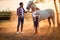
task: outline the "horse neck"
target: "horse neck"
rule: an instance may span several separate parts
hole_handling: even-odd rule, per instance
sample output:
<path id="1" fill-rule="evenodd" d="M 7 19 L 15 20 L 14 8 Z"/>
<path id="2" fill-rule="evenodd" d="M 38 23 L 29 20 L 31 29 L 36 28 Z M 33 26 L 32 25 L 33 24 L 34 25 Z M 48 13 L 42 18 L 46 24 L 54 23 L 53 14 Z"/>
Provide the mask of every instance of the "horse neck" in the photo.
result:
<path id="1" fill-rule="evenodd" d="M 31 8 L 33 12 L 41 9 L 37 8 L 35 4 L 33 4 L 32 3 Z"/>
<path id="2" fill-rule="evenodd" d="M 36 8 L 31 8 L 33 12 L 36 11 Z"/>
<path id="3" fill-rule="evenodd" d="M 39 10 L 40 10 L 40 9 L 36 7 L 37 8 L 31 8 L 32 10 L 32 12 Z"/>

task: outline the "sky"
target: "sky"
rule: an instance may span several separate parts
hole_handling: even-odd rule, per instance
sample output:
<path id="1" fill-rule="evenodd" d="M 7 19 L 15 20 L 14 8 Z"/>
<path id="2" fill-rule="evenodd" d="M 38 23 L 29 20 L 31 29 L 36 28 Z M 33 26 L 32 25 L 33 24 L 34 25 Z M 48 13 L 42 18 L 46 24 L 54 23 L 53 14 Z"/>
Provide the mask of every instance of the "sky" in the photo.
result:
<path id="1" fill-rule="evenodd" d="M 14 11 L 12 10 L 17 11 L 15 10 L 19 7 L 19 3 L 22 2 L 24 3 L 24 7 L 26 11 L 26 6 L 28 2 L 29 1 L 31 0 L 0 0 L 0 11 L 3 10 L 9 10 Z M 44 3 L 40 3 L 42 2 L 36 4 L 38 8 L 39 8 L 43 10 L 44 9 L 49 9 L 47 8 L 54 9 L 54 4 L 52 0 L 49 2 L 48 1 L 49 0 L 45 0 L 47 1 Z M 59 6 L 58 5 L 58 7 L 59 7 Z"/>
<path id="2" fill-rule="evenodd" d="M 19 3 L 22 2 L 24 3 L 24 8 L 26 9 L 27 2 L 30 0 L 25 0 L 27 1 L 23 0 L 0 0 L 0 10 L 15 10 L 19 7 Z"/>

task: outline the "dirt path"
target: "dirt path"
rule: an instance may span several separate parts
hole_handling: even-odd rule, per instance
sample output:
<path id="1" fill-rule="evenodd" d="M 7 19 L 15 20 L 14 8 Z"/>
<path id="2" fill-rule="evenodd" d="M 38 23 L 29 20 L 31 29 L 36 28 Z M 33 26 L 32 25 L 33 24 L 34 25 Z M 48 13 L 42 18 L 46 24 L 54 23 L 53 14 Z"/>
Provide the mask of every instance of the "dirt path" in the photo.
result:
<path id="1" fill-rule="evenodd" d="M 0 40 L 60 40 L 60 28 L 57 28 L 56 28 L 54 32 L 52 28 L 49 29 L 48 27 L 48 23 L 45 19 L 45 22 L 43 19 L 43 21 L 39 23 L 38 33 L 36 34 L 34 34 L 34 30 L 32 29 L 34 29 L 33 25 L 33 21 L 29 19 L 27 21 L 25 18 L 24 27 L 24 34 L 18 34 L 17 36 L 16 32 L 17 20 L 18 19 L 11 21 L 5 21 L 4 23 L 0 23 Z M 60 27 L 60 25 L 58 26 Z"/>

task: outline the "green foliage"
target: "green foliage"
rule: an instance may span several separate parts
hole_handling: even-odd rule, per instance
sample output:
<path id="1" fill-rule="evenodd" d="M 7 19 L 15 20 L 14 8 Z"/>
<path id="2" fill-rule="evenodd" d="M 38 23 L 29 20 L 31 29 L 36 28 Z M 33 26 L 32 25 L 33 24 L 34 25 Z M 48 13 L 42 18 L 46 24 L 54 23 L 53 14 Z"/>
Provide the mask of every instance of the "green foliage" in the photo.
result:
<path id="1" fill-rule="evenodd" d="M 0 11 L 0 20 L 9 20 L 11 15 L 11 11 Z"/>

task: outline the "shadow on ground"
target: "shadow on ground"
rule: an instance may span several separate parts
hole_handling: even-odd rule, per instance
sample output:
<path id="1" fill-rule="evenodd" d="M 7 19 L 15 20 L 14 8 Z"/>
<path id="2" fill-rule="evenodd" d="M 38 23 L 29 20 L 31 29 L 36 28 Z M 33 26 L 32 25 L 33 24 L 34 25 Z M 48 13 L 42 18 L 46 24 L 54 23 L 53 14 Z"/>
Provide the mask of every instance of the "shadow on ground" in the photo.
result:
<path id="1" fill-rule="evenodd" d="M 32 26 L 33 25 L 31 25 L 27 27 L 27 25 L 31 24 L 30 22 L 26 25 L 27 22 L 25 23 L 25 27 L 24 32 L 26 33 L 23 34 L 19 33 L 21 34 L 16 34 L 16 26 L 15 28 L 16 24 L 15 26 L 16 22 L 17 21 L 12 22 L 6 22 L 6 24 L 5 26 L 3 22 L 3 25 L 0 26 L 0 40 L 60 40 L 60 22 L 58 28 L 55 28 L 53 31 L 53 28 L 39 28 L 37 35 L 36 33 L 35 35 L 33 31 L 32 28 L 33 30 Z M 13 27 L 13 25 L 14 25 L 14 26 Z M 27 29 L 26 30 L 26 28 L 27 28 Z"/>

